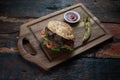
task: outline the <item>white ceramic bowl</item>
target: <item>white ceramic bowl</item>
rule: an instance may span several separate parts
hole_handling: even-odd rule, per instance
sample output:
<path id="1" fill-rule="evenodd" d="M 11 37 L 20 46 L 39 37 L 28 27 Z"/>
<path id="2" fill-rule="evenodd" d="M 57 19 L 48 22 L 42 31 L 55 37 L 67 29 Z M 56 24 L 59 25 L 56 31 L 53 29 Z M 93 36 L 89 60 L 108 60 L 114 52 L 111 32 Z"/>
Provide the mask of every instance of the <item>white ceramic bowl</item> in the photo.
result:
<path id="1" fill-rule="evenodd" d="M 71 23 L 78 23 L 76 22 L 80 21 L 80 14 L 78 12 L 74 11 L 69 11 L 64 13 L 64 18 L 66 22 Z"/>

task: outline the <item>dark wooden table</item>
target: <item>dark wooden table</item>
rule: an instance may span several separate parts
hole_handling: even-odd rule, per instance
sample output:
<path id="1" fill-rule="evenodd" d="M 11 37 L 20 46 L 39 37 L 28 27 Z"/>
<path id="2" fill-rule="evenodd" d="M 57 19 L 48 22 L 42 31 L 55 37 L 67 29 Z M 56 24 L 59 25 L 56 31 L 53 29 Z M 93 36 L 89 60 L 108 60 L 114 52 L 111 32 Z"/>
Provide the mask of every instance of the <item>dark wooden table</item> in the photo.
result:
<path id="1" fill-rule="evenodd" d="M 105 0 L 107 1 L 101 0 L 23 0 L 19 1 L 17 0 L 10 0 L 12 1 L 6 0 L 1 0 L 0 3 L 0 80 L 119 80 L 120 78 L 119 76 L 120 72 L 120 20 L 120 1 L 118 0 Z M 17 46 L 17 41 L 18 39 L 19 29 L 21 25 L 37 18 L 48 14 L 72 5 L 75 4 L 79 3 L 79 2 L 83 3 L 95 16 L 99 18 L 103 25 L 113 34 L 113 38 L 104 42 L 74 58 L 63 63 L 55 67 L 49 71 L 47 72 L 43 70 L 39 67 L 33 64 L 28 62 L 22 58 L 19 54 L 19 52 Z"/>

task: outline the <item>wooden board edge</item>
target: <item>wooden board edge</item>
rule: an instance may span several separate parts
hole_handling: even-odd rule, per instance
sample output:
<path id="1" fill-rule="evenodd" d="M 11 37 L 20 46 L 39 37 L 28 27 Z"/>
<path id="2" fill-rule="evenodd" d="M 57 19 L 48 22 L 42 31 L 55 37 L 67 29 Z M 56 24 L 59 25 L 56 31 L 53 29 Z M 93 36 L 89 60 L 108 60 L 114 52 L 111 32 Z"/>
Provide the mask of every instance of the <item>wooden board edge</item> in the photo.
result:
<path id="1" fill-rule="evenodd" d="M 33 56 L 27 53 L 25 49 L 23 47 L 23 43 L 22 45 L 24 37 L 22 37 L 18 40 L 18 44 L 16 45 L 18 45 L 18 49 L 21 55 L 25 60 L 30 61 L 30 62 L 35 64 L 39 66 L 45 70 L 47 71 L 49 69 L 47 67 L 40 63 L 38 62 L 40 61 L 35 61 L 36 59 L 34 58 L 38 55 L 34 56 Z"/>
<path id="2" fill-rule="evenodd" d="M 46 15 L 31 21 L 23 24 L 20 26 L 20 32 L 21 32 L 23 27 L 25 27 L 33 25 L 43 20 L 54 16 L 61 13 L 74 8 L 78 7 L 82 5 L 82 3 L 77 3 L 79 4 L 76 4 L 72 6 L 59 10 L 52 13 L 50 13 Z M 20 34 L 19 34 L 19 36 L 25 36 Z"/>
<path id="3" fill-rule="evenodd" d="M 46 16 L 44 16 L 34 20 L 22 25 L 20 29 L 22 29 L 22 27 L 24 27 L 32 25 L 41 21 L 45 19 L 49 18 L 53 16 L 61 13 L 67 10 L 69 10 L 75 8 L 79 6 L 82 6 L 85 10 L 85 12 L 86 10 L 88 14 L 92 17 L 93 17 L 93 19 L 105 32 L 106 33 L 105 36 L 99 38 L 93 41 L 97 42 L 95 43 L 97 44 L 93 44 L 93 42 L 87 44 L 81 48 L 80 48 L 75 51 L 79 51 L 79 53 L 75 52 L 74 56 L 75 56 L 93 47 L 107 40 L 108 39 L 109 39 L 113 36 L 108 32 L 110 31 L 106 31 L 108 30 L 101 24 L 100 25 L 100 21 L 90 12 L 89 11 L 83 4 L 79 3 L 79 4 L 74 5 L 61 10 L 51 13 Z M 38 63 L 37 65 L 41 67 L 45 70 L 49 70 L 48 69 L 53 67 L 57 65 L 58 64 L 62 63 L 62 62 L 67 60 L 71 57 L 68 57 L 68 58 L 64 60 L 59 62 L 60 63 L 57 63 L 53 66 L 48 67 L 44 66 L 44 67 L 39 64 Z M 22 55 L 24 59 L 25 59 L 31 62 L 37 64 L 35 62 L 31 61 L 29 58 L 29 57 Z M 87 45 L 91 45 L 90 46 L 86 48 Z M 26 36 L 24 35 L 20 35 L 20 37 L 22 36 Z"/>
<path id="4" fill-rule="evenodd" d="M 24 51 L 25 50 L 20 47 L 21 46 L 18 47 L 21 55 L 22 55 L 22 57 L 26 60 L 30 61 L 30 62 L 35 64 L 39 66 L 43 69 L 47 71 L 53 67 L 54 67 L 59 64 L 63 62 L 64 61 L 66 61 L 73 57 L 74 57 L 80 54 L 85 51 L 90 49 L 90 48 L 94 47 L 99 44 L 113 37 L 111 36 L 113 35 L 107 34 L 109 35 L 106 35 L 98 39 L 97 39 L 93 41 L 97 43 L 95 44 L 92 43 L 94 42 L 91 42 L 80 48 L 79 48 L 76 50 L 75 51 L 73 55 L 62 60 L 58 62 L 53 61 L 55 62 L 54 63 L 50 62 L 51 65 L 51 63 L 54 65 L 49 66 L 45 66 L 44 64 L 44 66 L 40 63 L 35 63 L 37 62 L 32 59 L 32 60 L 30 59 L 34 57 L 31 57 L 28 53 Z M 18 45 L 22 44 L 18 42 Z M 85 47 L 89 45 L 90 45 L 89 47 Z M 25 53 L 23 54 L 21 54 L 23 52 Z M 78 52 L 79 52 L 79 53 L 78 54 Z"/>
<path id="5" fill-rule="evenodd" d="M 113 35 L 108 34 L 104 36 L 103 36 L 98 39 L 94 40 L 94 42 L 89 43 L 84 46 L 80 48 L 76 49 L 73 55 L 62 60 L 61 61 L 52 63 L 52 62 L 49 64 L 54 64 L 52 65 L 46 68 L 48 68 L 49 69 L 56 66 L 57 65 L 65 61 L 69 60 L 69 59 L 78 55 L 85 51 L 90 49 L 103 42 L 113 37 L 111 36 Z M 88 47 L 86 46 L 91 45 Z M 93 43 L 96 42 L 96 44 Z M 79 53 L 78 54 L 78 52 L 79 52 Z"/>
<path id="6" fill-rule="evenodd" d="M 34 24 L 35 23 L 39 22 L 43 20 L 51 17 L 66 11 L 77 7 L 82 5 L 82 3 L 78 3 L 80 4 L 76 4 L 72 6 L 59 10 L 48 14 L 37 19 L 31 21 L 25 24 L 23 24 L 29 26 Z"/>
<path id="7" fill-rule="evenodd" d="M 94 47 L 99 44 L 113 37 L 111 36 L 113 35 L 108 34 L 107 35 L 100 37 L 100 38 L 93 41 L 80 48 L 77 50 L 76 51 L 81 53 L 82 52 L 83 52 L 93 47 Z M 90 45 L 89 47 L 85 47 L 89 45 Z M 77 55 L 79 53 L 74 54 Z M 95 43 L 97 44 L 94 44 Z"/>
<path id="8" fill-rule="evenodd" d="M 85 12 L 89 14 L 88 15 L 97 23 L 95 24 L 98 24 L 105 33 L 109 33 L 110 35 L 110 33 L 101 23 L 97 17 L 92 14 L 89 10 L 90 9 L 86 9 L 88 8 L 86 7 L 81 3 L 77 3 L 79 4 L 76 4 L 72 6 L 62 9 L 57 11 L 44 16 L 37 19 L 31 21 L 24 24 L 20 27 L 20 32 L 21 32 L 23 27 L 25 27 L 33 25 L 43 20 L 51 17 L 66 11 L 80 6 L 84 11 L 87 11 Z M 24 36 L 20 34 L 19 36 Z"/>
<path id="9" fill-rule="evenodd" d="M 87 12 L 88 14 L 96 23 L 96 24 L 100 26 L 104 32 L 110 34 L 110 33 L 101 23 L 97 17 L 93 15 L 89 9 L 86 8 L 88 7 L 86 7 L 82 4 L 80 4 L 82 7 L 85 12 L 86 10 L 86 14 Z"/>

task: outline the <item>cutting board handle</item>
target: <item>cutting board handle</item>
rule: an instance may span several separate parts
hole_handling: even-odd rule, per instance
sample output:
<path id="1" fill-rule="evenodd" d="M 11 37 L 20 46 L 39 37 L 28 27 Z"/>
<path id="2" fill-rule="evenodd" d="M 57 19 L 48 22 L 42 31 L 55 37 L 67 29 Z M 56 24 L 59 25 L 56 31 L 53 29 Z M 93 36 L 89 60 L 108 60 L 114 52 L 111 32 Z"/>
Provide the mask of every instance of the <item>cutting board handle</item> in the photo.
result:
<path id="1" fill-rule="evenodd" d="M 20 51 L 22 56 L 25 58 L 35 58 L 33 57 L 37 55 L 29 54 L 30 53 L 26 51 L 24 47 L 23 40 L 26 38 L 22 37 L 18 40 L 18 45 L 19 51 Z"/>
<path id="2" fill-rule="evenodd" d="M 48 68 L 46 66 L 45 67 L 43 63 L 40 63 L 40 61 L 39 54 L 33 55 L 29 54 L 24 48 L 23 41 L 25 38 L 26 37 L 21 37 L 18 41 L 18 46 L 20 53 L 24 59 L 25 59 L 33 63 L 37 64 L 37 65 L 42 67 L 43 69 L 48 70 Z"/>

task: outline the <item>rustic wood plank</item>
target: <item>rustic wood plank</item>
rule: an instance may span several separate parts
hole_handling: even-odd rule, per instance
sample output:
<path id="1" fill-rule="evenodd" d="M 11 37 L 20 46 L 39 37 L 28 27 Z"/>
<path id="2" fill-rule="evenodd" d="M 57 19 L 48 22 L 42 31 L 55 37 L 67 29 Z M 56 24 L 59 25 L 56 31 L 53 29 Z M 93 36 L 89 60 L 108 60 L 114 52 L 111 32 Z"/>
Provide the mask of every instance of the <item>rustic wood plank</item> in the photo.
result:
<path id="1" fill-rule="evenodd" d="M 120 23 L 120 18 L 119 13 L 120 15 L 119 7 L 120 9 L 120 3 L 119 5 L 120 1 L 118 0 L 105 0 L 107 1 L 103 0 L 68 0 L 70 1 L 66 0 L 55 0 L 57 1 L 51 0 L 23 0 L 19 1 L 17 0 L 13 0 L 11 1 L 7 0 L 3 1 L 5 0 L 0 0 L 0 16 L 4 16 L 20 18 L 36 18 L 47 15 L 48 14 L 67 7 L 73 5 L 73 4 L 82 3 L 86 6 L 87 6 L 88 10 L 89 8 L 91 12 L 101 20 L 99 21 L 106 22 L 115 22 Z M 34 7 L 33 5 L 34 3 Z"/>
<path id="2" fill-rule="evenodd" d="M 63 9 L 54 13 L 52 13 L 48 15 L 41 18 L 39 18 L 35 20 L 25 24 L 21 26 L 20 33 L 20 38 L 18 42 L 18 47 L 20 50 L 21 55 L 27 60 L 36 64 L 40 66 L 44 69 L 46 70 L 62 62 L 79 54 L 89 49 L 106 40 L 112 37 L 110 33 L 102 26 L 97 18 L 89 12 L 87 8 L 85 8 L 85 6 L 81 4 L 77 4 L 77 5 L 72 6 L 65 9 Z M 41 30 L 43 28 L 47 26 L 48 21 L 53 20 L 57 20 L 64 21 L 63 15 L 64 13 L 65 12 L 70 10 L 74 10 L 76 11 L 82 16 L 86 15 L 89 16 L 90 16 L 91 20 L 90 18 L 92 25 L 92 31 L 91 36 L 90 38 L 86 44 L 82 44 L 82 38 L 83 36 L 80 35 L 83 35 L 84 31 L 83 28 L 84 30 L 82 23 L 83 25 L 83 21 L 81 16 L 81 18 L 81 20 L 78 24 L 72 25 L 71 25 L 73 28 L 75 32 L 75 36 L 76 36 L 74 45 L 75 51 L 70 54 L 64 55 L 61 56 L 55 59 L 50 62 L 49 61 L 45 56 L 43 51 L 40 49 L 40 45 L 39 40 L 40 42 L 41 40 L 41 39 L 39 35 L 39 33 Z M 34 48 L 37 52 L 37 54 L 33 56 L 33 55 L 28 54 L 24 48 L 23 49 L 24 44 L 22 42 L 24 38 L 27 38 L 30 42 Z M 34 36 L 35 34 L 36 36 L 39 41 L 36 40 L 35 36 Z M 31 27 L 31 29 L 30 31 L 28 27 Z M 32 34 L 33 34 L 34 31 L 34 34 L 33 36 Z M 80 37 L 78 36 L 82 36 Z M 32 29 L 32 32 L 31 31 Z"/>

